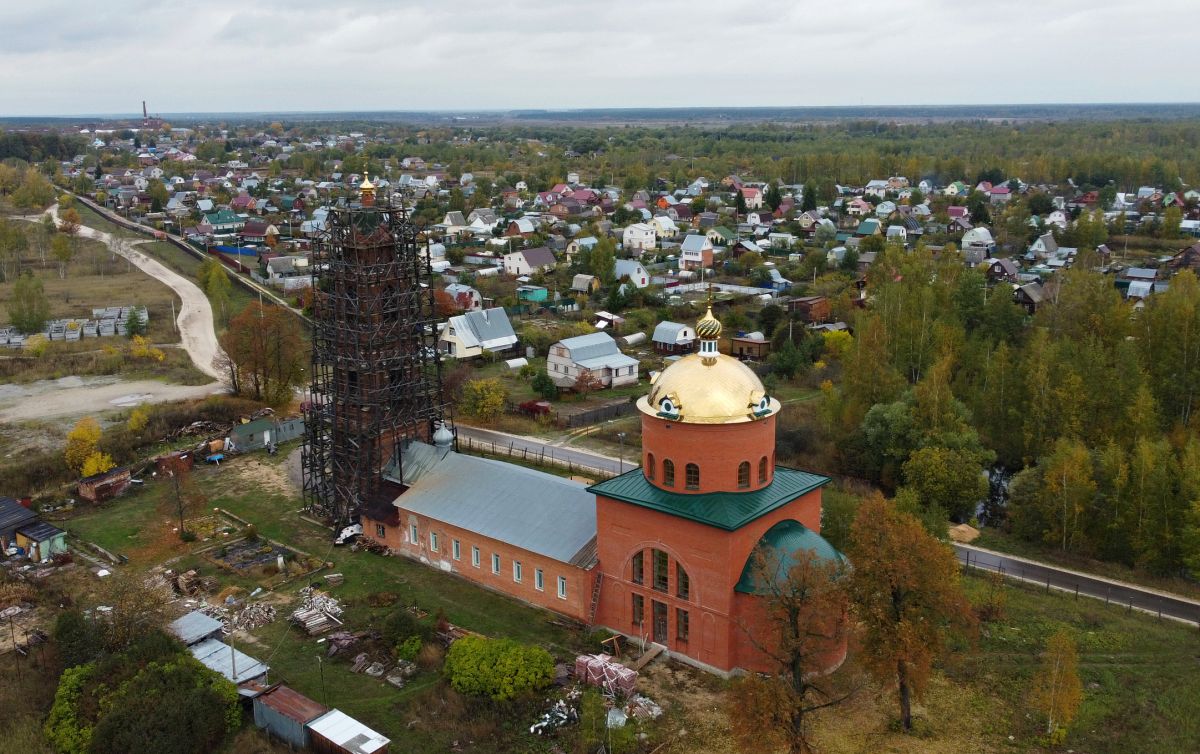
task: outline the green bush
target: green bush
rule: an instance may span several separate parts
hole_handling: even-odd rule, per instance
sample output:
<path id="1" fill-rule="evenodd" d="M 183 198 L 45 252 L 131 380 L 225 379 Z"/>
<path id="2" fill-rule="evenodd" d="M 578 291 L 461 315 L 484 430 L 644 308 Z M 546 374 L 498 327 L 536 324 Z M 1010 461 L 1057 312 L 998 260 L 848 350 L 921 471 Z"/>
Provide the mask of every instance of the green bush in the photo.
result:
<path id="1" fill-rule="evenodd" d="M 63 666 L 69 668 L 92 662 L 99 654 L 101 646 L 95 629 L 78 609 L 69 609 L 59 613 L 56 619 L 53 634 Z"/>
<path id="2" fill-rule="evenodd" d="M 455 689 L 462 693 L 489 697 L 497 701 L 506 701 L 546 687 L 554 679 L 554 663 L 549 653 L 538 647 L 525 646 L 511 640 L 468 636 L 453 643 L 449 650 L 443 670 Z"/>
<path id="3" fill-rule="evenodd" d="M 397 646 L 397 655 L 399 659 L 411 662 L 415 660 L 419 653 L 423 644 L 422 638 L 414 635 L 409 637 Z"/>
<path id="4" fill-rule="evenodd" d="M 433 632 L 430 626 L 420 621 L 405 609 L 400 609 L 388 616 L 381 627 L 382 636 L 391 646 L 398 646 L 410 638 L 415 637 L 421 642 L 428 641 L 433 638 Z"/>

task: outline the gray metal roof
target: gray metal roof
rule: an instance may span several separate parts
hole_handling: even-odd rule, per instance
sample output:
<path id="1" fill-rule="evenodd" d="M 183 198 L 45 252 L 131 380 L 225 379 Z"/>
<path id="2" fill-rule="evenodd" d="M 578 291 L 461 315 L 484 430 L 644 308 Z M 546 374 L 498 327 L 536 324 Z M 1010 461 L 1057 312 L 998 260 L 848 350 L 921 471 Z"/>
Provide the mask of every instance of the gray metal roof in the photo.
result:
<path id="1" fill-rule="evenodd" d="M 560 340 L 559 344 L 569 350 L 571 359 L 577 362 L 615 354 L 620 352 L 614 339 L 606 333 L 598 332 L 585 335 L 577 336 Z"/>
<path id="2" fill-rule="evenodd" d="M 215 619 L 197 610 L 189 613 L 175 620 L 169 625 L 168 630 L 177 637 L 185 644 L 190 646 L 222 629 L 222 624 Z"/>
<path id="3" fill-rule="evenodd" d="M 37 514 L 22 505 L 15 499 L 8 497 L 0 497 L 0 530 L 14 529 L 37 519 Z"/>
<path id="4" fill-rule="evenodd" d="M 595 498 L 584 485 L 556 476 L 495 460 L 463 455 L 414 441 L 405 448 L 403 459 L 404 483 L 410 487 L 395 500 L 396 507 L 452 525 L 559 561 L 587 567 L 593 558 L 596 533 Z"/>
<path id="5" fill-rule="evenodd" d="M 677 323 L 668 321 L 664 321 L 656 325 L 652 338 L 653 342 L 668 343 L 674 344 L 689 339 L 686 337 L 681 338 L 681 333 L 685 333 L 689 328 L 687 324 Z"/>
<path id="6" fill-rule="evenodd" d="M 477 345 L 487 350 L 506 349 L 517 342 L 517 338 L 506 313 L 503 308 L 499 307 L 485 310 L 468 312 L 451 318 L 450 322 L 467 346 Z"/>
<path id="7" fill-rule="evenodd" d="M 189 647 L 190 651 L 195 658 L 211 670 L 222 675 L 228 680 L 236 684 L 261 677 L 267 673 L 268 666 L 216 639 L 209 639 Z M 236 677 L 233 675 L 236 668 Z"/>

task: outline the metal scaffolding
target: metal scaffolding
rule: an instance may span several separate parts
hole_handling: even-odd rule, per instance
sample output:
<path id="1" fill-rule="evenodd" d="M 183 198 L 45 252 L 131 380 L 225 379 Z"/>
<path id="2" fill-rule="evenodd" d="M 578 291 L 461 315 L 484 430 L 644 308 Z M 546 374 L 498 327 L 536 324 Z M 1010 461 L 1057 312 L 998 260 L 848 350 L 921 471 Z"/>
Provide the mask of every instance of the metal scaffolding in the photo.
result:
<path id="1" fill-rule="evenodd" d="M 380 495 L 383 467 L 399 463 L 402 441 L 410 438 L 430 442 L 436 424 L 448 416 L 442 393 L 433 290 L 429 284 L 429 258 L 417 242 L 418 229 L 409 222 L 404 208 L 363 202 L 368 206 L 330 209 L 325 232 L 315 243 L 312 260 L 314 325 L 310 390 L 304 405 L 306 435 L 302 457 L 304 494 L 309 511 L 341 526 L 357 520 L 358 513 Z"/>

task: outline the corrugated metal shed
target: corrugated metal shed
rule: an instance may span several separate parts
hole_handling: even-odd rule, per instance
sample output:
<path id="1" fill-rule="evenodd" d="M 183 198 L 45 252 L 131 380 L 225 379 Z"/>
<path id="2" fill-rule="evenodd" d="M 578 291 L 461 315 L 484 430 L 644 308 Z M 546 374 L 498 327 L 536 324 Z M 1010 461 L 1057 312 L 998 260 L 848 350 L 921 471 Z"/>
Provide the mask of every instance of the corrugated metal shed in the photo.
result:
<path id="1" fill-rule="evenodd" d="M 306 725 L 327 713 L 329 708 L 312 700 L 285 686 L 280 685 L 268 689 L 255 698 L 253 702 L 254 721 L 257 726 L 294 747 L 305 748 L 309 746 L 310 737 Z"/>
<path id="2" fill-rule="evenodd" d="M 402 462 L 407 490 L 394 501 L 398 508 L 465 529 L 562 562 L 584 565 L 576 562 L 596 537 L 595 500 L 584 485 L 563 478 L 495 460 L 463 455 L 415 442 L 406 448 Z"/>
<path id="3" fill-rule="evenodd" d="M 742 492 L 720 492 L 689 494 L 668 492 L 650 484 L 645 478 L 640 468 L 589 487 L 590 491 L 609 498 L 637 505 L 723 529 L 733 531 L 761 516 L 829 482 L 828 477 L 776 466 L 774 478 L 768 486 L 760 489 Z"/>
<path id="4" fill-rule="evenodd" d="M 339 710 L 334 709 L 306 726 L 313 736 L 313 748 L 320 752 L 346 752 L 350 754 L 385 754 L 390 740 L 355 720 Z"/>
<path id="5" fill-rule="evenodd" d="M 170 624 L 169 630 L 186 645 L 190 646 L 209 638 L 213 638 L 219 635 L 222 625 L 219 621 L 199 611 L 193 611 L 177 619 Z"/>
<path id="6" fill-rule="evenodd" d="M 0 530 L 12 530 L 36 520 L 37 514 L 22 505 L 15 499 L 8 497 L 0 497 Z"/>
<path id="7" fill-rule="evenodd" d="M 222 675 L 234 683 L 238 684 L 264 676 L 268 670 L 267 666 L 256 659 L 245 654 L 216 639 L 207 639 L 190 647 L 191 652 L 195 658 L 211 670 Z M 236 666 L 236 677 L 233 675 Z"/>

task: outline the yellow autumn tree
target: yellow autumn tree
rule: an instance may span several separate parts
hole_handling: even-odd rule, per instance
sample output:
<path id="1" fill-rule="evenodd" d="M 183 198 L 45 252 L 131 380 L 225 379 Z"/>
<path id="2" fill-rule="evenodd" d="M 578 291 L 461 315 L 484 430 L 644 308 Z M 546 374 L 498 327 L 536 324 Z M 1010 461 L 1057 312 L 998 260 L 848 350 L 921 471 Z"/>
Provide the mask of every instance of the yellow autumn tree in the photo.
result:
<path id="1" fill-rule="evenodd" d="M 103 473 L 108 471 L 116 466 L 115 462 L 110 455 L 97 451 L 91 454 L 86 458 L 80 471 L 80 475 L 84 478 Z"/>
<path id="2" fill-rule="evenodd" d="M 74 426 L 67 435 L 64 455 L 67 466 L 77 473 L 81 473 L 87 460 L 97 451 L 102 432 L 98 422 L 92 417 L 88 416 L 80 419 Z"/>
<path id="3" fill-rule="evenodd" d="M 1047 734 L 1060 740 L 1065 734 L 1066 727 L 1075 719 L 1082 700 L 1082 686 L 1078 671 L 1078 658 L 1075 640 L 1065 627 L 1049 638 L 1043 657 L 1042 665 L 1034 680 L 1031 700 L 1037 711 L 1045 715 L 1047 719 Z"/>
<path id="4" fill-rule="evenodd" d="M 128 429 L 133 432 L 140 432 L 147 426 L 150 415 L 148 409 L 139 406 L 132 411 L 127 421 Z"/>

